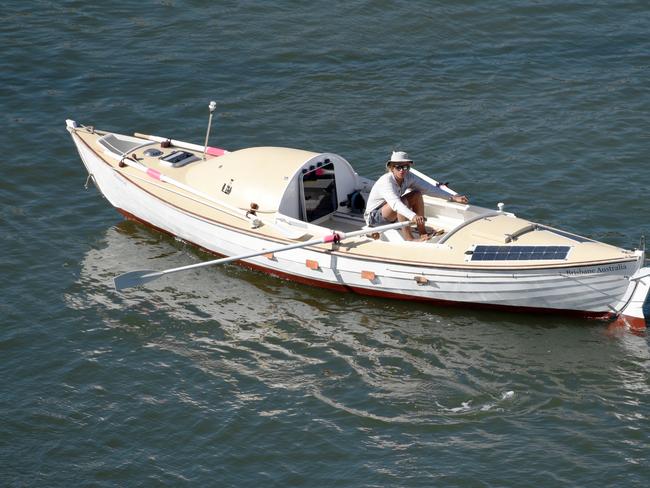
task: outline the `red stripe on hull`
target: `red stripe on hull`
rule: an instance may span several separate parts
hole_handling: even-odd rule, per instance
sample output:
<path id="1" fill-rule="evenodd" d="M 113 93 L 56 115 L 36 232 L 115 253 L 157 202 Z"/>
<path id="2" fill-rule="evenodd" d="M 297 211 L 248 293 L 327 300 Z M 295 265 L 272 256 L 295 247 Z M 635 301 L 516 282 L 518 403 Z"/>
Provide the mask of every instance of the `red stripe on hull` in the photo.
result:
<path id="1" fill-rule="evenodd" d="M 643 318 L 628 316 L 624 315 L 620 315 L 615 321 L 610 324 L 610 330 L 621 328 L 625 329 L 629 328 L 630 331 L 635 332 L 641 332 L 645 331 L 647 327 L 646 320 Z"/>
<path id="2" fill-rule="evenodd" d="M 523 313 L 535 314 L 558 315 L 601 320 L 610 320 L 616 317 L 610 312 L 596 312 L 528 307 L 522 307 L 492 304 L 467 302 L 460 302 L 399 294 L 374 289 L 370 289 L 335 283 L 294 275 L 248 262 L 236 261 L 235 263 L 243 267 L 308 286 L 314 286 L 340 292 L 352 292 L 362 295 L 376 297 L 411 301 L 415 302 L 428 303 L 438 306 L 445 306 L 478 309 L 487 309 Z M 156 226 L 122 209 L 116 209 L 126 218 L 140 223 L 167 235 L 178 237 L 166 230 Z M 217 256 L 224 256 L 220 254 L 189 241 L 184 241 L 210 254 Z"/>

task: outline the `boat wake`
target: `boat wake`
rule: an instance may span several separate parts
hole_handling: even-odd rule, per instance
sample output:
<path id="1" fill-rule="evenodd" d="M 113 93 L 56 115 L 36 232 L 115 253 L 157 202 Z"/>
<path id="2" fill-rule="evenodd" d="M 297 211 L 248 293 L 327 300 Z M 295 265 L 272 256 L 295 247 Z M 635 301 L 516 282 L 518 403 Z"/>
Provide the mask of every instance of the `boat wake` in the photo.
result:
<path id="1" fill-rule="evenodd" d="M 478 412 L 484 412 L 496 409 L 503 411 L 502 405 L 506 402 L 514 401 L 515 395 L 514 391 L 504 391 L 498 399 L 494 400 L 488 400 L 484 402 L 476 402 L 473 400 L 462 402 L 461 406 L 449 408 L 448 410 L 453 413 Z M 442 405 L 441 408 L 445 408 Z"/>
<path id="2" fill-rule="evenodd" d="M 121 294 L 112 289 L 112 277 L 117 273 L 146 265 L 153 268 L 182 265 L 205 258 L 183 244 L 126 221 L 107 231 L 97 248 L 89 250 L 82 262 L 78 281 L 66 294 L 67 305 L 88 315 L 90 327 L 117 329 L 134 336 L 145 349 L 169 353 L 203 374 L 230 396 L 235 410 L 252 404 L 260 416 L 283 418 L 303 410 L 315 412 L 321 422 L 329 421 L 338 414 L 357 420 L 405 425 L 455 425 L 488 415 L 503 416 L 524 409 L 546 408 L 544 402 L 523 406 L 531 400 L 517 393 L 526 391 L 537 378 L 519 367 L 522 356 L 539 363 L 539 342 L 531 336 L 558 325 L 547 317 L 523 323 L 524 318 L 485 313 L 478 321 L 466 312 L 393 302 L 307 288 L 234 266 L 200 269 L 174 279 L 166 277 L 146 287 Z M 193 401 L 185 392 L 183 401 Z"/>

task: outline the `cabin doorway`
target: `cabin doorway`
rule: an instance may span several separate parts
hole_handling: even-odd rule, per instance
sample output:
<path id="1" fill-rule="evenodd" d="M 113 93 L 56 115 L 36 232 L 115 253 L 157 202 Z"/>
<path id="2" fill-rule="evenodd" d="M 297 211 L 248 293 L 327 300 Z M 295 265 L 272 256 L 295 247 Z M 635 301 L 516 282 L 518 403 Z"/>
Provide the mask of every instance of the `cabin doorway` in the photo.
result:
<path id="1" fill-rule="evenodd" d="M 334 164 L 327 159 L 323 163 L 319 163 L 315 166 L 303 171 L 301 182 L 302 208 L 302 220 L 308 222 L 315 222 L 320 220 L 336 211 L 338 207 L 338 201 L 336 187 Z"/>

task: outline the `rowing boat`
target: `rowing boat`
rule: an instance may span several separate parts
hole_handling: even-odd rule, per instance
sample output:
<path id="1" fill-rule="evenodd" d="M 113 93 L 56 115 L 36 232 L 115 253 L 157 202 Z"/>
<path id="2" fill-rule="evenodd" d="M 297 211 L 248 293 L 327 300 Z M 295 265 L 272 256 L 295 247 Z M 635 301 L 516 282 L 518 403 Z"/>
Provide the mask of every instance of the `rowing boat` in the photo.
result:
<path id="1" fill-rule="evenodd" d="M 400 223 L 369 229 L 363 219 L 364 203 L 375 181 L 357 174 L 350 163 L 340 155 L 280 147 L 254 147 L 230 151 L 206 145 L 199 145 L 147 134 L 127 135 L 83 126 L 70 119 L 65 123 L 92 181 L 111 204 L 125 216 L 193 244 L 223 258 L 162 271 L 140 270 L 115 278 L 117 290 L 140 285 L 164 275 L 206 265 L 233 262 L 303 284 L 366 295 L 463 306 L 478 306 L 536 313 L 545 312 L 613 320 L 637 330 L 645 328 L 643 305 L 650 288 L 650 268 L 644 267 L 645 249 L 627 250 L 516 216 L 500 205 L 492 209 L 425 196 L 426 225 L 445 232 L 425 241 L 404 241 Z M 453 195 L 454 191 L 421 173 L 417 174 Z"/>

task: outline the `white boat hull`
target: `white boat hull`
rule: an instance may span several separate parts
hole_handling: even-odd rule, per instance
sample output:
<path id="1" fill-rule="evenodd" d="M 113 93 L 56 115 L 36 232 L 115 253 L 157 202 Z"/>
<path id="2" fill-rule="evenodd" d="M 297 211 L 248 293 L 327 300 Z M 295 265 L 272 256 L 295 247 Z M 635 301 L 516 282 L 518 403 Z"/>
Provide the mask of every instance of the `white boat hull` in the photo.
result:
<path id="1" fill-rule="evenodd" d="M 642 258 L 609 265 L 603 265 L 510 271 L 465 269 L 456 267 L 415 266 L 370 259 L 359 259 L 334 250 L 327 252 L 321 249 L 302 248 L 278 253 L 271 257 L 261 256 L 245 260 L 245 264 L 268 273 L 304 283 L 370 295 L 446 303 L 570 313 L 593 317 L 616 316 L 630 298 L 632 291 L 629 279 L 642 265 Z M 122 213 L 216 254 L 230 256 L 276 247 L 278 242 L 251 233 L 245 234 L 238 230 L 187 212 L 166 202 L 125 178 L 88 147 L 73 132 L 73 137 L 86 168 L 105 197 Z"/>

